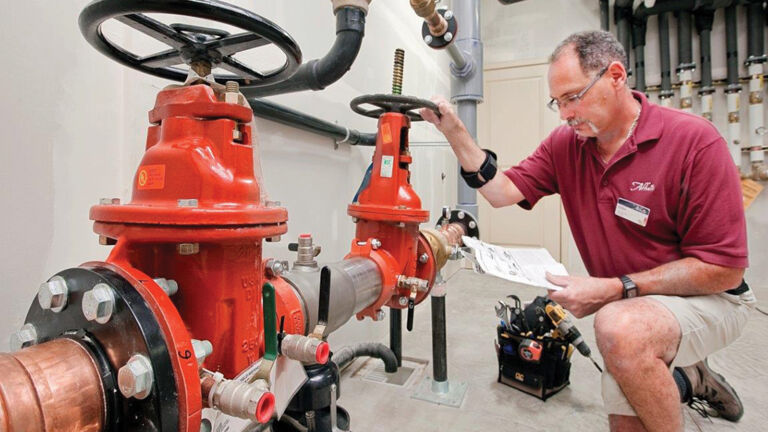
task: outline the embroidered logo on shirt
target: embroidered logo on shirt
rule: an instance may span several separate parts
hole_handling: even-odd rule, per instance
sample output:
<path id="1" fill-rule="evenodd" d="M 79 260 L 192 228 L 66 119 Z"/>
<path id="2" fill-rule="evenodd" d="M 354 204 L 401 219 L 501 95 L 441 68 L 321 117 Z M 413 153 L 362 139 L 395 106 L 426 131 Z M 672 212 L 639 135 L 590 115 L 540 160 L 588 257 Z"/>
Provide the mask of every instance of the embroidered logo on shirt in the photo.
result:
<path id="1" fill-rule="evenodd" d="M 653 183 L 649 182 L 632 182 L 632 187 L 631 185 L 630 191 L 636 191 L 651 192 L 655 190 L 655 186 Z"/>

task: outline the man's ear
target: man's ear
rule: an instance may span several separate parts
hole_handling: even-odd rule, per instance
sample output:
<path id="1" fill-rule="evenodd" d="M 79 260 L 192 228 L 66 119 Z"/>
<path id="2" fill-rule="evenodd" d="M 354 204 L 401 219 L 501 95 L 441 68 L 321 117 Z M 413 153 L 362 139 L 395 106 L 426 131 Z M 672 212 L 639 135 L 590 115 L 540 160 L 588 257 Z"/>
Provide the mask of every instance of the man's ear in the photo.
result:
<path id="1" fill-rule="evenodd" d="M 627 79 L 627 72 L 623 64 L 618 61 L 613 61 L 608 67 L 607 73 L 610 77 L 615 86 L 622 87 L 626 85 Z"/>

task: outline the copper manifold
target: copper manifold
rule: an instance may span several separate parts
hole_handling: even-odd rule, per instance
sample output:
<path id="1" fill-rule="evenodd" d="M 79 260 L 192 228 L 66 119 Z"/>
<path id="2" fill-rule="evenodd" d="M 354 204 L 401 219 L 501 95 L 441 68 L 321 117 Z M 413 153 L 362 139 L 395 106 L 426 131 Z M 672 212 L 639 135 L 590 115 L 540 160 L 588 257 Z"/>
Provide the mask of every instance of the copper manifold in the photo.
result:
<path id="1" fill-rule="evenodd" d="M 0 432 L 97 432 L 102 430 L 106 414 L 105 396 L 98 368 L 91 355 L 84 347 L 74 340 L 63 338 L 26 348 L 12 354 L 0 353 L 0 371 L 4 374 L 0 378 Z"/>
<path id="2" fill-rule="evenodd" d="M 446 19 L 436 11 L 436 5 L 435 0 L 410 0 L 411 6 L 416 14 L 421 17 L 426 21 L 429 28 L 430 34 L 436 37 L 442 36 L 447 31 L 448 25 Z"/>

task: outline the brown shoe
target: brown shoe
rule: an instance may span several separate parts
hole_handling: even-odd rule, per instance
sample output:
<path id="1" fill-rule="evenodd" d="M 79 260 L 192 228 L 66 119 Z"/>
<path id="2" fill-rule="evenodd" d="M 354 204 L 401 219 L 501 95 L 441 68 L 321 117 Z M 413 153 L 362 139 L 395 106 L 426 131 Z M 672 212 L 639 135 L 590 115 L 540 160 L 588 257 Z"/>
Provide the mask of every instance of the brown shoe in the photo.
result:
<path id="1" fill-rule="evenodd" d="M 687 404 L 704 416 L 708 413 L 707 407 L 717 412 L 720 417 L 730 421 L 737 422 L 743 415 L 743 406 L 736 392 L 731 385 L 729 385 L 723 376 L 710 369 L 706 360 L 687 367 L 681 368 L 690 381 L 693 395 L 692 400 Z"/>

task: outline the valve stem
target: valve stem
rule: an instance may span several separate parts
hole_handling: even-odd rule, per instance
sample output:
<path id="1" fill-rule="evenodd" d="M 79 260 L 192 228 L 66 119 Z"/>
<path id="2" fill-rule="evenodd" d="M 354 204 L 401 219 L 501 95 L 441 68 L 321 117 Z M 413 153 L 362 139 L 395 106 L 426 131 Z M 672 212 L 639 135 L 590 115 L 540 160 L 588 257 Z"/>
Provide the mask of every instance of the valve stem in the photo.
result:
<path id="1" fill-rule="evenodd" d="M 395 54 L 393 72 L 393 76 L 392 93 L 396 95 L 402 95 L 402 85 L 404 62 L 404 50 L 399 48 L 395 50 Z"/>

